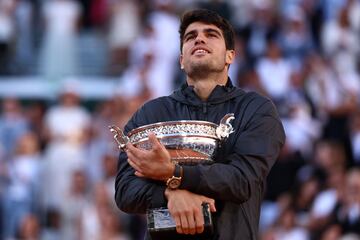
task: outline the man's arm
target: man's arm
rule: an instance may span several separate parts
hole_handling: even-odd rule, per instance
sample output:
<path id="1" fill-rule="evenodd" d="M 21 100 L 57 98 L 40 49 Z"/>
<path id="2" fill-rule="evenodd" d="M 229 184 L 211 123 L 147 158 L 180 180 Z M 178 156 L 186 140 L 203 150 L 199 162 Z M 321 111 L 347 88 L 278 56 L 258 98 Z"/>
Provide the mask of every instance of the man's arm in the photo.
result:
<path id="1" fill-rule="evenodd" d="M 180 188 L 184 189 L 216 199 L 241 203 L 247 201 L 251 195 L 251 189 L 255 189 L 260 185 L 262 185 L 272 166 L 275 162 L 279 154 L 281 148 L 285 140 L 285 136 L 283 128 L 273 104 L 268 100 L 257 108 L 244 124 L 244 127 L 238 130 L 235 134 L 236 141 L 229 155 L 225 157 L 226 164 L 221 163 L 217 163 L 210 165 L 184 166 L 184 176 Z"/>
<path id="2" fill-rule="evenodd" d="M 128 164 L 128 157 L 125 152 L 121 152 L 119 156 L 116 180 L 115 181 L 115 200 L 118 207 L 125 212 L 130 213 L 145 213 L 147 209 L 152 208 L 162 207 L 166 206 L 166 200 L 164 196 L 164 192 L 166 187 L 164 182 L 146 178 L 141 178 L 135 175 L 135 170 Z M 143 125 L 148 124 L 148 119 L 145 115 L 143 109 L 139 109 L 133 116 L 125 126 L 124 133 L 127 134 L 131 130 Z"/>
<path id="3" fill-rule="evenodd" d="M 122 210 L 128 213 L 145 213 L 148 208 L 162 207 L 166 206 L 166 201 L 164 197 L 164 193 L 166 186 L 160 182 L 153 180 L 144 178 L 140 178 L 135 176 L 133 168 L 128 164 L 127 159 L 126 153 L 122 152 L 119 157 L 118 170 L 115 183 L 115 198 L 117 206 Z"/>

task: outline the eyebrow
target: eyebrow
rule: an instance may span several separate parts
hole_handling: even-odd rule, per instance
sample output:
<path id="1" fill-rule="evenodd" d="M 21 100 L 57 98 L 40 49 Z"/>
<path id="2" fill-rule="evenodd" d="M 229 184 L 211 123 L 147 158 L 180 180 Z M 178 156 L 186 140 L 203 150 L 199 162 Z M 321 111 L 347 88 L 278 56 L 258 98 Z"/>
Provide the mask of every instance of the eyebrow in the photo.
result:
<path id="1" fill-rule="evenodd" d="M 217 30 L 212 28 L 208 28 L 204 30 L 204 32 L 209 33 L 214 33 L 218 35 L 218 36 L 222 36 L 222 34 Z"/>
<path id="2" fill-rule="evenodd" d="M 203 32 L 208 33 L 214 33 L 219 36 L 223 36 L 222 35 L 217 29 L 209 28 L 207 28 L 203 30 Z M 187 36 L 192 35 L 198 32 L 198 30 L 194 30 L 196 29 L 193 30 L 189 32 L 184 35 L 183 39 L 186 39 Z"/>

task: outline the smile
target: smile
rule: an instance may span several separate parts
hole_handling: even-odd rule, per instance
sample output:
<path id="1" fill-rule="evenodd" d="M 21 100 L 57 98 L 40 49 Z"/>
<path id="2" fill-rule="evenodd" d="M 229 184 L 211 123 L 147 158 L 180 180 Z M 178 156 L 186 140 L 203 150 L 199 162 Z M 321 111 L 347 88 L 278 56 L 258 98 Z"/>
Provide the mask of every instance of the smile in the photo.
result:
<path id="1" fill-rule="evenodd" d="M 202 54 L 200 55 L 205 54 L 207 54 L 211 52 L 204 48 L 195 48 L 192 52 L 192 54 Z"/>

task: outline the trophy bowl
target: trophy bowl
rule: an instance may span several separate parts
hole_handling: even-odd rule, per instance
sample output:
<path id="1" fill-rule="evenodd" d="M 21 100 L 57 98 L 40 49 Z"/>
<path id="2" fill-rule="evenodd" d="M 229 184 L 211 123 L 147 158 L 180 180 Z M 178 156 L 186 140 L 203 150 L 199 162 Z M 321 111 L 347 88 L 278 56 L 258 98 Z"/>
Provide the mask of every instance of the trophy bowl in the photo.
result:
<path id="1" fill-rule="evenodd" d="M 114 134 L 114 138 L 118 144 L 120 150 L 126 150 L 126 144 L 130 142 L 136 147 L 147 150 L 151 149 L 151 144 L 149 140 L 149 133 L 154 133 L 157 138 L 165 147 L 169 152 L 172 160 L 182 164 L 193 164 L 204 163 L 209 164 L 214 161 L 214 156 L 219 145 L 223 141 L 227 139 L 229 135 L 234 131 L 230 121 L 234 119 L 234 114 L 229 113 L 222 118 L 219 125 L 211 122 L 192 120 L 187 120 L 160 122 L 142 126 L 134 129 L 129 132 L 127 137 L 119 127 L 115 126 L 110 126 L 110 131 Z"/>

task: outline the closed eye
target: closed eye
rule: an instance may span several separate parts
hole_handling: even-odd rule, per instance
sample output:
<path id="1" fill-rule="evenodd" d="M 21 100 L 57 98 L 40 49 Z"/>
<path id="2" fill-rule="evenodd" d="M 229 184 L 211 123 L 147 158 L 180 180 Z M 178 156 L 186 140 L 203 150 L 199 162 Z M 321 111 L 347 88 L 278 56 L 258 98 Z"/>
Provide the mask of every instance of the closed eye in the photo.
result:
<path id="1" fill-rule="evenodd" d="M 216 30 L 212 29 L 206 29 L 205 31 L 207 36 L 210 37 L 218 38 L 221 37 L 221 33 Z"/>
<path id="2" fill-rule="evenodd" d="M 184 40 L 187 41 L 188 41 L 195 38 L 195 34 L 190 34 L 192 35 L 187 35 Z"/>
<path id="3" fill-rule="evenodd" d="M 184 35 L 184 41 L 188 41 L 195 38 L 197 34 L 198 33 L 194 30 L 193 30 L 191 31 L 190 31 Z"/>
<path id="4" fill-rule="evenodd" d="M 206 35 L 209 37 L 219 37 L 215 34 L 209 33 L 211 34 Z"/>

